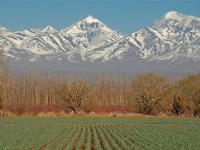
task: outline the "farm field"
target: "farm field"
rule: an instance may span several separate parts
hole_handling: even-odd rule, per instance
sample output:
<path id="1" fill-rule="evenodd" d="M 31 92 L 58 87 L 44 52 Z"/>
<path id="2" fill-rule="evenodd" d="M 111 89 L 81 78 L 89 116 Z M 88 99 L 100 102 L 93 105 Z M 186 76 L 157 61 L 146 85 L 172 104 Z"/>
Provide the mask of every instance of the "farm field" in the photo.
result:
<path id="1" fill-rule="evenodd" d="M 200 118 L 136 118 L 113 118 L 73 117 L 69 118 L 59 117 L 40 118 L 18 117 L 14 118 L 0 118 L 0 149 L 20 149 L 18 150 L 27 149 L 47 149 L 45 150 L 56 149 L 60 150 L 68 149 L 72 150 L 87 149 L 85 150 L 94 149 L 106 149 L 110 150 L 131 149 L 199 149 L 200 145 Z"/>

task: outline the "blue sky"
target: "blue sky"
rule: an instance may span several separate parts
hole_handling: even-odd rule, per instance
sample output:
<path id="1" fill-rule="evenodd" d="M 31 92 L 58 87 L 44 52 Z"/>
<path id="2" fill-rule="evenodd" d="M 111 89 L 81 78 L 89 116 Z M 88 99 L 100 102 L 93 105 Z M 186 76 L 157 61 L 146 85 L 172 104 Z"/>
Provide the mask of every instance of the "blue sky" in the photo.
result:
<path id="1" fill-rule="evenodd" d="M 178 0 L 167 0 L 169 1 L 161 0 L 123 0 L 58 0 L 28 0 L 24 1 L 20 0 L 0 0 L 0 25 L 12 31 L 17 31 L 29 28 L 33 28 L 35 29 L 47 26 L 49 25 L 59 30 L 68 27 L 77 21 L 81 20 L 89 15 L 91 15 L 121 33 L 127 35 L 132 33 L 138 30 L 143 27 L 149 27 L 156 21 L 166 13 L 173 10 L 181 13 L 190 15 L 195 16 L 200 18 L 200 0 L 190 0 L 186 1 Z"/>

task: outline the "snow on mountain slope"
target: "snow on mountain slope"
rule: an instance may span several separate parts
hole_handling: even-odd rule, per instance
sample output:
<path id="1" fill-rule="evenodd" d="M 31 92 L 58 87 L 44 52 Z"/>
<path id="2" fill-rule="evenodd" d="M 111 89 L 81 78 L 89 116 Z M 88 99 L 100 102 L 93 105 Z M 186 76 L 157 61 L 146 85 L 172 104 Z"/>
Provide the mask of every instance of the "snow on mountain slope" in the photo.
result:
<path id="1" fill-rule="evenodd" d="M 7 49 L 13 48 L 24 49 L 25 45 L 26 42 L 27 44 L 27 41 L 32 41 L 30 40 L 40 36 L 43 36 L 58 32 L 57 30 L 52 27 L 48 26 L 47 27 L 38 29 L 31 29 L 33 28 L 22 30 L 23 31 L 11 32 L 8 30 L 1 35 L 0 36 L 0 42 L 5 44 Z M 35 52 L 36 52 L 40 50 L 38 48 Z M 25 48 L 25 50 L 31 51 L 30 50 Z M 34 53 L 34 51 L 32 51 L 33 53 Z M 38 40 L 37 42 L 39 42 Z"/>
<path id="2" fill-rule="evenodd" d="M 115 31 L 105 24 L 104 24 L 90 15 L 86 18 L 82 20 L 77 22 L 71 26 L 60 31 L 57 30 L 50 26 L 38 29 L 33 29 L 31 28 L 20 31 L 14 32 L 9 32 L 9 34 L 1 34 L 0 39 L 0 43 L 6 43 L 6 48 L 8 52 L 10 48 L 11 50 L 18 49 L 24 50 L 32 54 L 41 55 L 45 55 L 49 58 L 60 57 L 59 54 L 66 57 L 69 60 L 73 62 L 77 55 L 81 55 L 80 59 L 85 59 L 84 55 L 88 52 L 98 48 L 103 47 L 112 43 L 124 37 L 116 31 Z M 5 30 L 2 26 L 2 31 Z M 52 55 L 52 57 L 48 56 Z"/>
<path id="3" fill-rule="evenodd" d="M 31 37 L 36 35 L 36 34 L 34 29 L 30 28 L 31 29 L 27 29 L 20 31 L 15 32 L 13 33 L 20 36 Z"/>
<path id="4" fill-rule="evenodd" d="M 186 34 L 191 33 L 196 37 L 199 36 L 200 32 L 200 18 L 194 17 L 195 16 L 184 15 L 180 13 L 173 11 L 166 14 L 153 25 L 150 27 L 157 30 L 161 33 L 161 35 L 170 40 L 175 40 L 181 36 Z"/>
<path id="5" fill-rule="evenodd" d="M 121 39 L 109 45 L 107 45 L 103 47 L 92 50 L 94 51 L 90 51 L 86 53 L 85 53 L 84 57 L 88 58 L 86 59 L 91 61 L 93 61 L 92 62 L 98 59 L 104 62 L 110 61 L 115 58 L 119 59 L 121 62 L 126 61 L 129 59 L 137 60 L 140 57 L 136 56 L 141 54 L 142 53 L 138 50 L 140 49 L 138 41 L 134 38 L 130 36 L 127 37 L 122 39 Z"/>
<path id="6" fill-rule="evenodd" d="M 88 16 L 88 17 L 82 20 L 67 28 L 62 30 L 59 32 L 54 32 L 50 34 L 46 35 L 38 35 L 41 34 L 41 30 L 37 30 L 37 34 L 34 36 L 25 40 L 24 41 L 22 45 L 22 49 L 25 49 L 37 54 L 44 55 L 60 52 L 66 52 L 71 51 L 68 57 L 69 57 L 74 54 L 80 53 L 81 55 L 88 51 L 90 51 L 96 48 L 101 47 L 108 44 L 113 42 L 123 37 L 123 36 L 98 20 L 92 17 L 93 16 Z M 42 30 L 43 32 L 45 29 Z"/>
<path id="7" fill-rule="evenodd" d="M 74 45 L 76 45 L 75 49 L 79 49 L 81 50 L 80 53 L 84 53 L 92 50 L 96 48 L 104 46 L 113 42 L 124 37 L 122 35 L 116 31 L 115 31 L 105 24 L 104 24 L 90 15 L 91 16 L 89 16 L 81 21 L 76 22 L 76 23 L 69 27 L 61 30 L 59 33 L 64 37 L 68 37 L 73 39 L 72 41 Z"/>
<path id="8" fill-rule="evenodd" d="M 2 26 L 0 26 L 0 35 L 7 33 L 11 32 L 10 31 L 4 27 Z"/>
<path id="9" fill-rule="evenodd" d="M 43 35 L 45 35 L 43 34 L 47 35 L 55 33 L 59 32 L 58 31 L 58 30 L 50 26 L 47 26 L 42 28 L 36 29 L 35 28 L 35 33 Z"/>
<path id="10" fill-rule="evenodd" d="M 163 42 L 171 44 L 170 45 L 170 49 L 168 49 L 168 52 L 166 57 L 164 57 L 165 55 L 159 57 L 155 57 L 156 60 L 162 59 L 163 61 L 163 58 L 167 59 L 171 58 L 172 60 L 173 61 L 182 57 L 186 60 L 191 58 L 195 61 L 197 61 L 200 55 L 199 55 L 198 51 L 200 51 L 199 47 L 200 41 L 199 42 L 200 32 L 200 18 L 199 18 L 192 16 L 182 14 L 175 11 L 171 11 L 166 14 L 152 26 L 150 27 L 152 28 L 158 32 L 161 36 L 160 38 Z"/>
<path id="11" fill-rule="evenodd" d="M 170 44 L 166 42 L 164 42 L 160 35 L 156 30 L 149 28 L 142 28 L 142 29 L 132 34 L 133 37 L 138 40 L 141 44 L 141 53 L 142 51 L 144 55 L 140 56 L 144 59 L 148 59 L 148 57 L 155 56 L 162 55 L 168 51 L 170 50 Z"/>
<path id="12" fill-rule="evenodd" d="M 94 29 L 99 27 L 103 25 L 104 25 L 104 24 L 90 15 L 89 16 L 82 20 L 77 22 L 69 27 L 66 28 L 61 30 L 60 33 L 65 34 L 76 34 L 85 32 L 85 33 L 91 30 L 92 27 Z"/>
<path id="13" fill-rule="evenodd" d="M 172 25 L 177 24 L 175 23 L 179 22 L 188 17 L 188 15 L 186 15 L 179 13 L 175 11 L 171 11 L 167 13 L 163 16 L 155 23 L 151 26 L 151 28 L 155 28 L 164 27 L 168 26 L 169 24 Z"/>
<path id="14" fill-rule="evenodd" d="M 200 18 L 182 14 L 175 11 L 171 11 L 166 14 L 151 27 L 146 27 L 139 30 L 124 38 L 104 47 L 99 48 L 85 54 L 86 60 L 93 61 L 96 59 L 102 59 L 103 62 L 108 61 L 113 59 L 111 58 L 118 58 L 121 62 L 136 58 L 147 62 L 155 60 L 158 61 L 169 61 L 173 62 L 180 59 L 183 61 L 191 60 L 198 61 L 200 57 Z"/>
<path id="15" fill-rule="evenodd" d="M 94 49 L 94 50 L 86 54 L 87 58 L 89 58 L 89 60 L 93 61 L 96 59 L 100 59 L 104 62 L 111 60 L 116 57 L 117 58 L 122 62 L 130 60 L 130 59 L 135 60 L 143 59 L 144 60 L 155 55 L 161 55 L 166 52 L 170 50 L 170 44 L 166 43 L 162 40 L 160 38 L 161 35 L 155 30 L 150 28 L 142 28 L 142 29 L 136 32 L 135 32 L 128 36 L 115 42 L 98 49 Z"/>
<path id="16" fill-rule="evenodd" d="M 47 35 L 52 34 L 57 32 L 59 31 L 54 28 L 50 26 L 46 26 L 48 27 L 38 28 L 40 29 L 35 29 L 31 28 L 20 31 L 15 32 L 13 33 L 21 36 L 23 36 L 32 37 L 42 35 Z"/>

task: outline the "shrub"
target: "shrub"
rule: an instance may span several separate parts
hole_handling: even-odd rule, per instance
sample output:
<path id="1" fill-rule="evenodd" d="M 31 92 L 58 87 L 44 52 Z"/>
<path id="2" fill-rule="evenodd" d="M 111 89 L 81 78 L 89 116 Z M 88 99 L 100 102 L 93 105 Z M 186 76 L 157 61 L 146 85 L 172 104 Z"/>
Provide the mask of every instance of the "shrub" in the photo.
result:
<path id="1" fill-rule="evenodd" d="M 16 108 L 14 111 L 17 116 L 23 115 L 26 111 L 24 108 Z"/>

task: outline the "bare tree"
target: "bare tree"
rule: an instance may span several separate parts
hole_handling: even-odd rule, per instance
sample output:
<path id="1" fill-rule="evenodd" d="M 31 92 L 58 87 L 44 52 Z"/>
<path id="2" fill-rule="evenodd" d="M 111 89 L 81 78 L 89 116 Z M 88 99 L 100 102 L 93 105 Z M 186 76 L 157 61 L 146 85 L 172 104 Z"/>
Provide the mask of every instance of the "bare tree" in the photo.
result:
<path id="1" fill-rule="evenodd" d="M 81 111 L 81 109 L 83 102 L 91 97 L 93 91 L 92 88 L 92 82 L 88 82 L 84 76 L 79 76 L 77 80 L 71 75 L 67 78 L 67 79 L 66 83 L 64 83 L 57 89 L 57 93 L 60 97 L 61 99 L 64 103 L 65 107 L 70 108 L 74 111 L 75 114 L 80 111 Z"/>
<path id="2" fill-rule="evenodd" d="M 187 90 L 187 94 L 189 98 L 187 104 L 188 102 L 187 107 L 187 108 L 191 109 L 193 111 L 193 115 L 195 116 L 200 115 L 200 74 L 196 75 L 190 75 L 188 78 Z"/>
<path id="3" fill-rule="evenodd" d="M 158 106 L 161 106 L 161 101 L 163 101 L 166 97 L 168 91 L 170 87 L 170 83 L 167 77 L 165 76 L 158 76 L 154 73 L 147 73 L 145 74 L 138 74 L 132 81 L 132 92 L 134 96 L 134 100 L 137 104 L 140 112 L 146 114 L 150 114 L 153 109 Z"/>
<path id="4" fill-rule="evenodd" d="M 176 81 L 172 88 L 171 95 L 171 99 L 169 99 L 169 102 L 168 100 L 170 106 L 172 106 L 172 109 L 168 109 L 170 110 L 174 113 L 173 114 L 179 115 L 183 113 L 186 109 L 188 104 L 189 98 L 190 100 L 189 87 L 188 89 L 189 85 L 189 79 L 188 81 L 187 77 L 185 77 L 181 78 L 182 79 Z"/>

